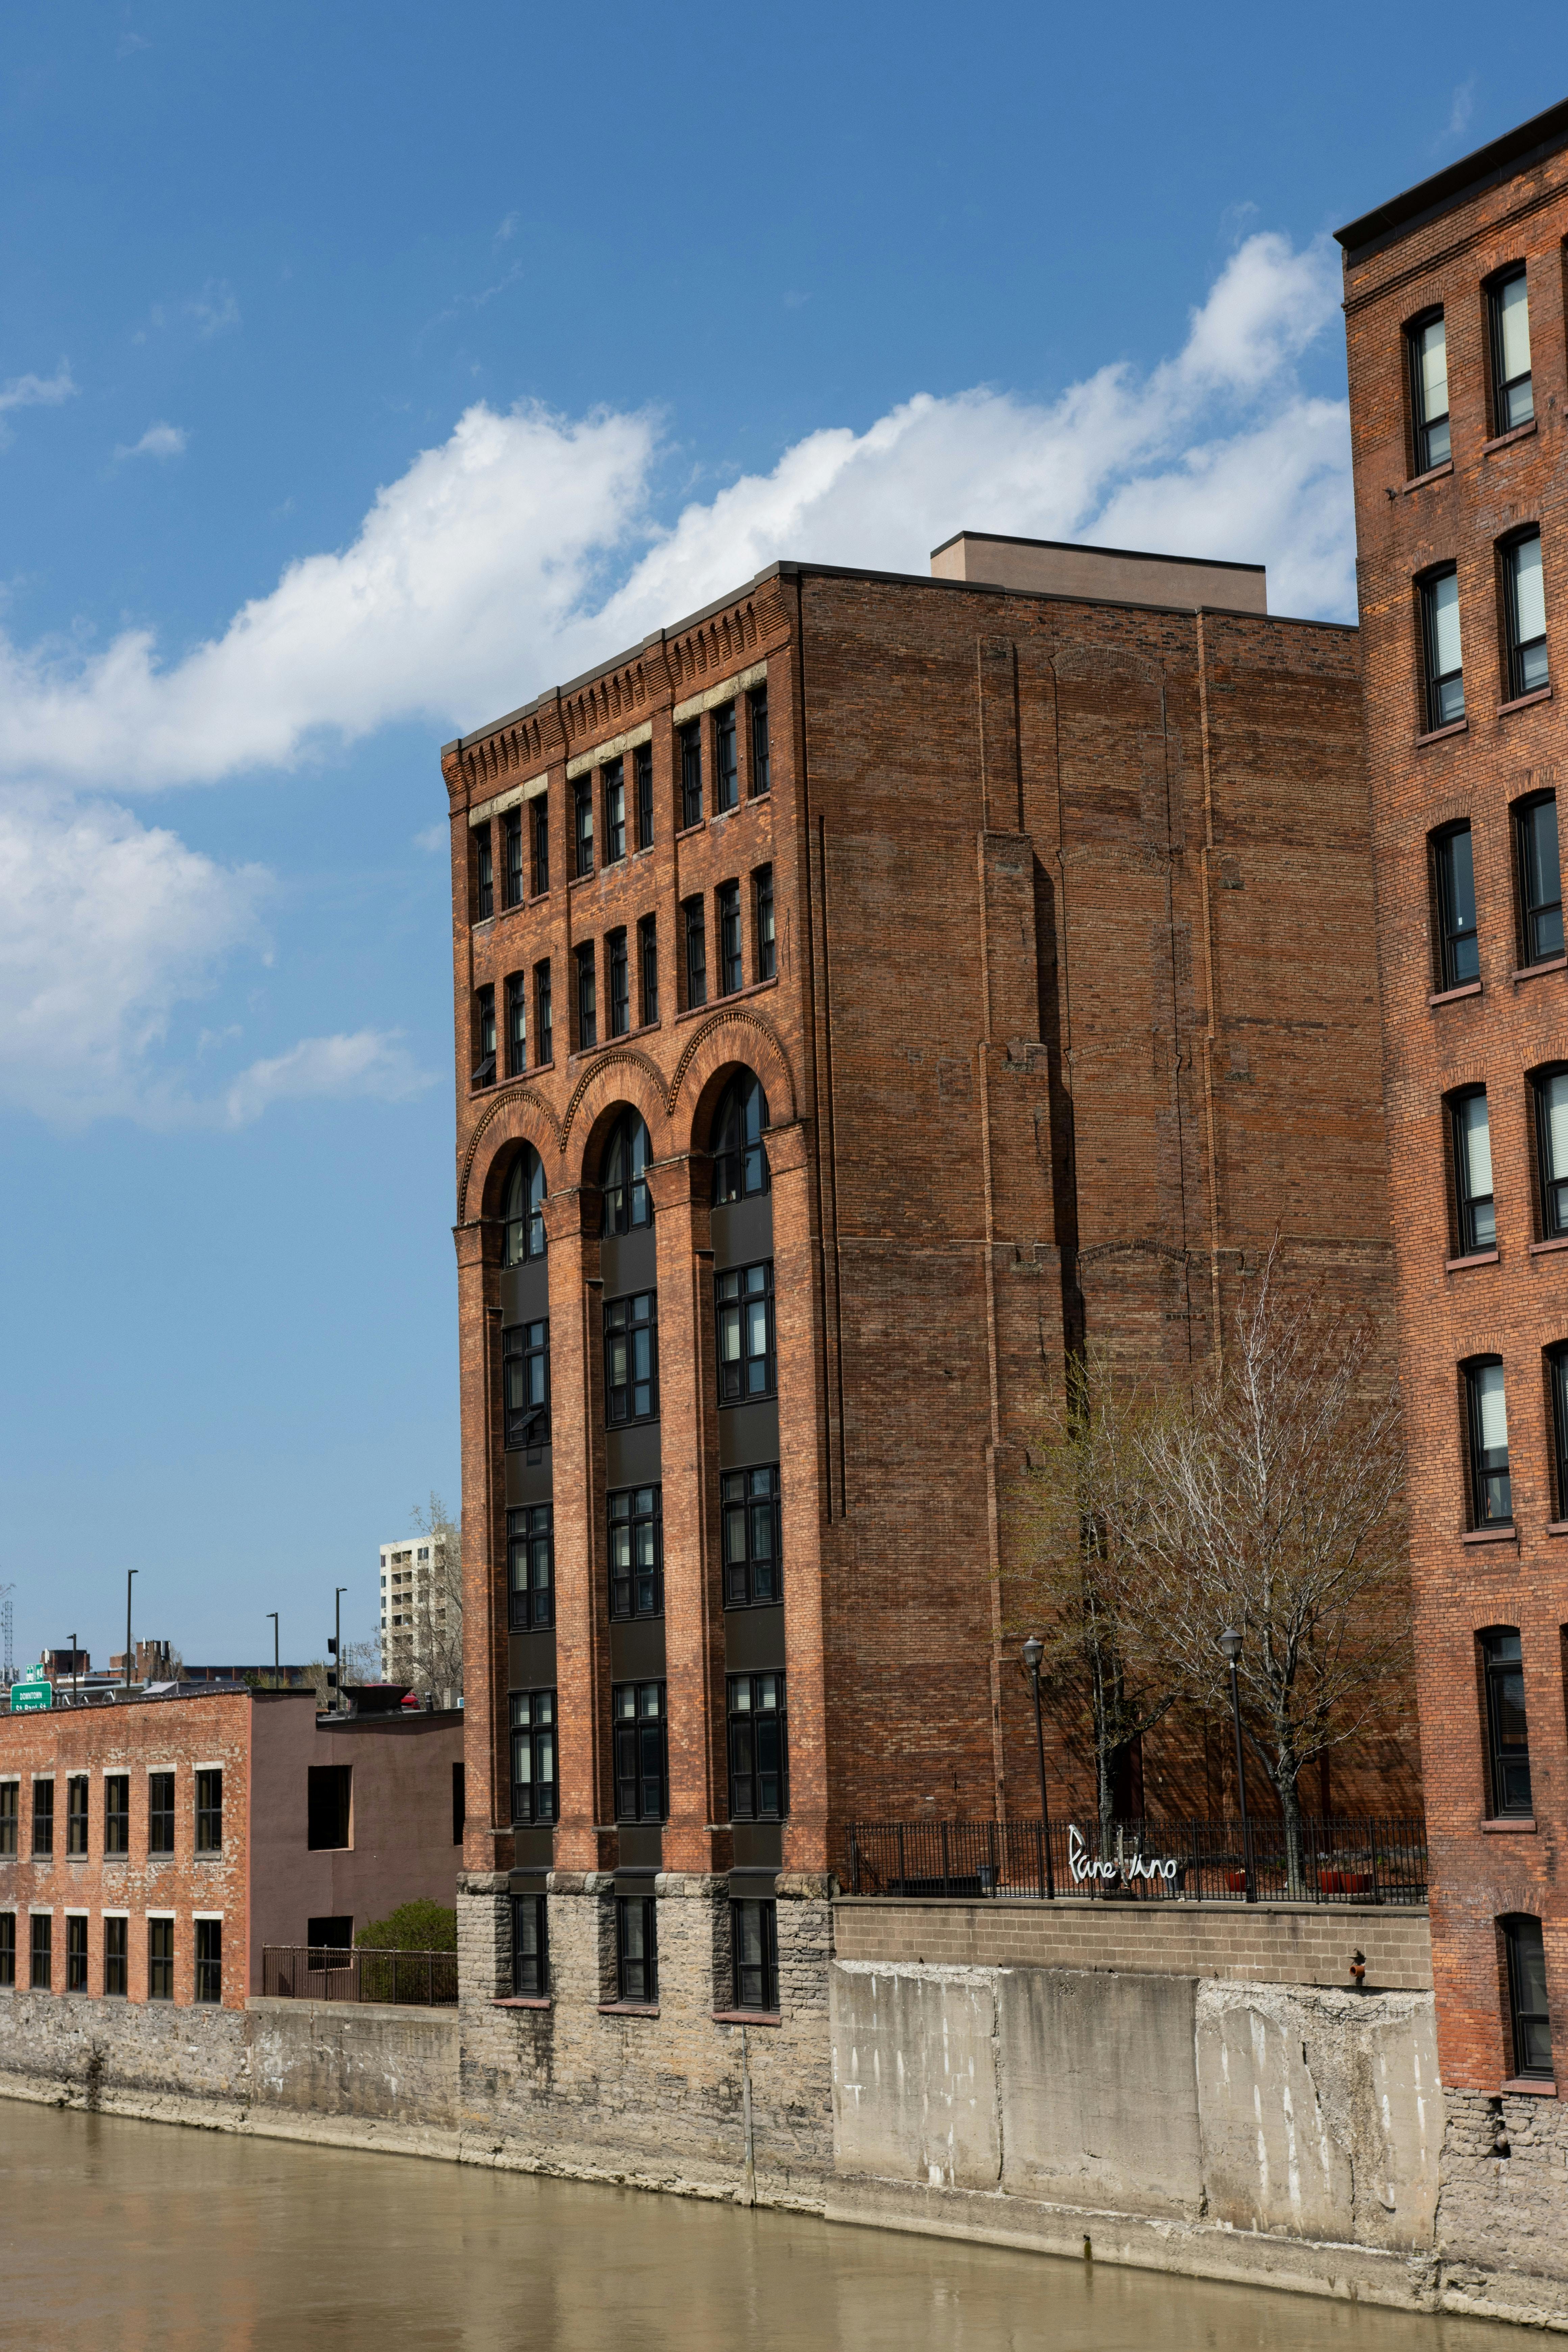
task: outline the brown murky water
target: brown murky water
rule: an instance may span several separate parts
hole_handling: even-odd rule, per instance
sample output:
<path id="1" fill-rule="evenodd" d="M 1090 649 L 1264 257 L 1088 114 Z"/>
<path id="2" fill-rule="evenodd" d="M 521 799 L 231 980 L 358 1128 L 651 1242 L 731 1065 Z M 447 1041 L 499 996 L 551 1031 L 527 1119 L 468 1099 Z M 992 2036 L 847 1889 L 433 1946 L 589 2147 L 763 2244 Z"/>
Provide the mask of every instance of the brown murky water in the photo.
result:
<path id="1" fill-rule="evenodd" d="M 132 2352 L 263 2347 L 269 2352 L 358 2352 L 367 2347 L 452 2352 L 746 2352 L 752 2347 L 864 2352 L 918 2346 L 945 2352 L 1522 2352 L 1520 2330 L 1405 2315 L 635 2193 L 488 2172 L 446 2163 L 319 2149 L 0 2102 L 0 2345 Z"/>

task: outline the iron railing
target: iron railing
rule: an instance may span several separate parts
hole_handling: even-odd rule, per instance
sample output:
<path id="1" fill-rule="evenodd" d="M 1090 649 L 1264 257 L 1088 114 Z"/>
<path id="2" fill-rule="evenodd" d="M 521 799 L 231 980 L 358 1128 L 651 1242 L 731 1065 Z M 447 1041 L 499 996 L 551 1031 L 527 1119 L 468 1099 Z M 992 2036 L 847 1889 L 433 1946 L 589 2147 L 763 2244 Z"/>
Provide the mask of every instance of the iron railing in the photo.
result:
<path id="1" fill-rule="evenodd" d="M 425 2006 L 453 2006 L 458 2002 L 458 1964 L 456 1952 L 263 1947 L 261 1991 L 265 1997 L 305 1999 L 319 2001 L 372 2002 Z"/>
<path id="2" fill-rule="evenodd" d="M 1117 1822 L 1106 1842 L 1096 1822 L 852 1822 L 847 1832 L 848 1888 L 855 1895 L 1001 1899 L 1081 1898 L 1300 1902 L 1315 1905 L 1421 1905 L 1426 1901 L 1426 1833 L 1422 1819 L 1305 1819 L 1294 1857 L 1282 1822 L 1208 1821 Z"/>

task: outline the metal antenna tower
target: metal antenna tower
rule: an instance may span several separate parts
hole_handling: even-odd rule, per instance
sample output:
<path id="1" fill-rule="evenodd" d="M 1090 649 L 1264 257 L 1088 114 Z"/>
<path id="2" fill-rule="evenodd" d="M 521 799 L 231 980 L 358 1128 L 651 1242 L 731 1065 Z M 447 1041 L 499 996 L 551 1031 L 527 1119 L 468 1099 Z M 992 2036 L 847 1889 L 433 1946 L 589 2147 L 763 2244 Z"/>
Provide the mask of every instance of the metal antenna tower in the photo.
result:
<path id="1" fill-rule="evenodd" d="M 14 1585 L 0 1586 L 0 1644 L 3 1648 L 3 1667 L 0 1671 L 0 1678 L 7 1687 L 16 1680 L 14 1662 L 14 1614 L 12 1595 L 15 1589 Z"/>

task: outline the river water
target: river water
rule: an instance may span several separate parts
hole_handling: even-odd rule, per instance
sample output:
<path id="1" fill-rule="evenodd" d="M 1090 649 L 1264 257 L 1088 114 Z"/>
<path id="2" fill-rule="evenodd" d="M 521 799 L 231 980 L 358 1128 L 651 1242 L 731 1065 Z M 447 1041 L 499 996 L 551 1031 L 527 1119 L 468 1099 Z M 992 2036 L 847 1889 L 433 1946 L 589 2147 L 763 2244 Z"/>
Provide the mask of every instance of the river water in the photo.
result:
<path id="1" fill-rule="evenodd" d="M 662 2197 L 419 2160 L 244 2138 L 0 2101 L 0 2346 L 119 2352 L 1522 2352 L 1520 2330 L 1461 2320 L 1435 2319 Z"/>

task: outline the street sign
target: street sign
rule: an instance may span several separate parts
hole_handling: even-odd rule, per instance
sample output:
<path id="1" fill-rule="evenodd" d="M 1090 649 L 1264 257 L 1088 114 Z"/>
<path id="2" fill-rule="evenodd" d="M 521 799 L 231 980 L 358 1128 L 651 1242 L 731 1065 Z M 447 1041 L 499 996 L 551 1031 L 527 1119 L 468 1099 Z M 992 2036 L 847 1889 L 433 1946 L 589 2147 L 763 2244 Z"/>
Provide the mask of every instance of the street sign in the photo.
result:
<path id="1" fill-rule="evenodd" d="M 13 1714 L 32 1711 L 47 1711 L 52 1705 L 53 1691 L 51 1684 L 46 1679 L 40 1678 L 18 1682 L 11 1687 L 10 1710 Z"/>

